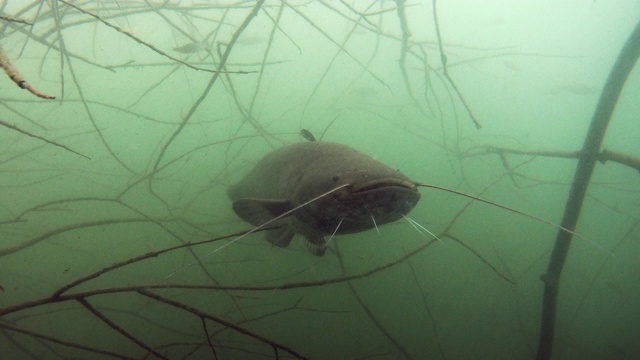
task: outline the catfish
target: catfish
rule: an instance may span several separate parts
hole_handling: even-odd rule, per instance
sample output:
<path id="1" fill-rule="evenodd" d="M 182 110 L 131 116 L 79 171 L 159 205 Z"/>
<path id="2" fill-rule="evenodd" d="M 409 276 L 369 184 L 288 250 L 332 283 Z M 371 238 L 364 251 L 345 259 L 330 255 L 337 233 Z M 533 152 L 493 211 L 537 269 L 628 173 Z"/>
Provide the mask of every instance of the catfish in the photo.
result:
<path id="1" fill-rule="evenodd" d="M 297 233 L 304 237 L 310 250 L 314 255 L 321 256 L 326 252 L 326 236 L 361 232 L 400 219 L 412 210 L 421 197 L 416 185 L 407 176 L 364 153 L 342 144 L 323 141 L 311 141 L 284 146 L 265 155 L 245 177 L 226 191 L 233 202 L 233 210 L 243 220 L 258 227 L 268 222 L 279 228 L 266 231 L 266 240 L 277 247 L 287 247 Z"/>

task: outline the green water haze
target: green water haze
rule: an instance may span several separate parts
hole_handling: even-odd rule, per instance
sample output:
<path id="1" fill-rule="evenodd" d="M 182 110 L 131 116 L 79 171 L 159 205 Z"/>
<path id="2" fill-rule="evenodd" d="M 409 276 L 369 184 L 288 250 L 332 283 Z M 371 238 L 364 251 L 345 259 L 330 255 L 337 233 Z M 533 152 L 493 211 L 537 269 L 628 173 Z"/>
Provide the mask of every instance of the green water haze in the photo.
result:
<path id="1" fill-rule="evenodd" d="M 316 139 L 346 144 L 406 174 L 410 179 L 469 193 L 559 225 L 585 136 L 611 67 L 640 18 L 639 1 L 437 1 L 318 1 L 5 1 L 0 3 L 0 35 L 4 69 L 16 69 L 26 84 L 0 73 L 0 359 L 534 359 L 538 348 L 545 274 L 558 230 L 552 225 L 443 190 L 420 188 L 421 200 L 408 216 L 420 226 L 401 220 L 369 231 L 333 237 L 324 257 L 312 256 L 299 236 L 286 248 L 274 247 L 233 212 L 226 190 L 248 173 L 264 154 L 282 146 L 307 140 L 300 133 L 307 129 Z M 560 281 L 551 359 L 640 359 L 640 179 L 639 166 L 610 159 L 596 165 Z M 601 147 L 636 161 L 640 156 L 640 72 L 636 69 L 628 76 Z M 36 97 L 38 92 L 55 96 L 55 100 Z"/>

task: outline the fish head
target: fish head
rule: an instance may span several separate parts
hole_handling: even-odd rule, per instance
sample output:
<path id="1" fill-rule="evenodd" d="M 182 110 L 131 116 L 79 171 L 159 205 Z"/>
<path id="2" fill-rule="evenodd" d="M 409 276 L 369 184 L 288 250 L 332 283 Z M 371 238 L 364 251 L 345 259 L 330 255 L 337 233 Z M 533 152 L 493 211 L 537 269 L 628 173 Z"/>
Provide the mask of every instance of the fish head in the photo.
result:
<path id="1" fill-rule="evenodd" d="M 353 233 L 367 230 L 386 223 L 394 222 L 410 212 L 420 199 L 420 195 L 415 184 L 399 171 L 392 169 L 381 163 L 359 167 L 340 172 L 325 171 L 323 177 L 314 179 L 308 184 L 301 188 L 306 189 L 316 189 L 315 193 L 305 196 L 310 199 L 333 189 L 337 189 L 300 209 L 296 215 L 301 221 L 326 235 L 333 234 Z"/>

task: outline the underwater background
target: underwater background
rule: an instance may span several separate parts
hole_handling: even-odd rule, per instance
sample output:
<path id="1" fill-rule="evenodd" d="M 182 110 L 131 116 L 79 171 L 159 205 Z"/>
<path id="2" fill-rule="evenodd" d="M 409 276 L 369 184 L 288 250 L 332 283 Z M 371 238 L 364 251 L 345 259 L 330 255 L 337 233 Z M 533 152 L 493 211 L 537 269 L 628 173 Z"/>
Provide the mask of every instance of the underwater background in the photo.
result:
<path id="1" fill-rule="evenodd" d="M 39 98 L 20 88 L 7 76 L 0 76 L 0 355 L 4 359 L 269 359 L 534 359 L 538 352 L 545 277 L 558 227 L 443 190 L 421 188 L 422 199 L 409 215 L 420 227 L 403 220 L 361 233 L 337 236 L 323 257 L 311 255 L 299 237 L 287 248 L 272 247 L 256 230 L 235 215 L 225 190 L 244 176 L 260 158 L 273 149 L 305 140 L 300 131 L 307 130 L 319 139 L 347 144 L 401 171 L 412 180 L 466 192 L 558 225 L 561 221 L 583 142 L 611 68 L 640 18 L 640 1 L 585 1 L 333 1 L 71 1 L 6 0 L 0 4 L 1 45 L 6 58 L 31 87 L 56 99 Z M 559 283 L 551 359 L 640 359 L 640 181 L 637 163 L 597 162 Z M 637 160 L 640 155 L 640 72 L 636 68 L 626 80 L 601 147 Z"/>

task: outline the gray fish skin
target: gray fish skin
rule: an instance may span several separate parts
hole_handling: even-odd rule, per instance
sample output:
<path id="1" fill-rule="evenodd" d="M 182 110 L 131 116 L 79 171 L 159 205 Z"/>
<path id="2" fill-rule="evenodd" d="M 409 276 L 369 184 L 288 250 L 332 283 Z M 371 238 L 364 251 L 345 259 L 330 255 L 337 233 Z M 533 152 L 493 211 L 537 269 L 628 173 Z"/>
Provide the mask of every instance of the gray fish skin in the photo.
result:
<path id="1" fill-rule="evenodd" d="M 203 42 L 193 42 L 195 43 L 191 43 L 183 45 L 179 47 L 173 48 L 174 51 L 186 54 L 189 54 L 197 52 L 204 49 L 204 45 L 205 46 Z"/>
<path id="2" fill-rule="evenodd" d="M 365 154 L 345 145 L 330 142 L 316 141 L 299 143 L 280 148 L 264 156 L 240 182 L 228 189 L 227 194 L 233 202 L 233 209 L 240 218 L 256 226 L 260 225 L 309 200 L 344 184 L 350 184 L 297 210 L 287 217 L 278 220 L 271 224 L 282 225 L 280 229 L 267 231 L 267 240 L 273 244 L 282 247 L 288 246 L 294 234 L 301 234 L 307 239 L 310 250 L 316 255 L 323 255 L 326 247 L 324 237 L 333 233 L 340 234 L 361 232 L 383 224 L 395 221 L 408 214 L 421 198 L 415 185 L 406 176 Z"/>

